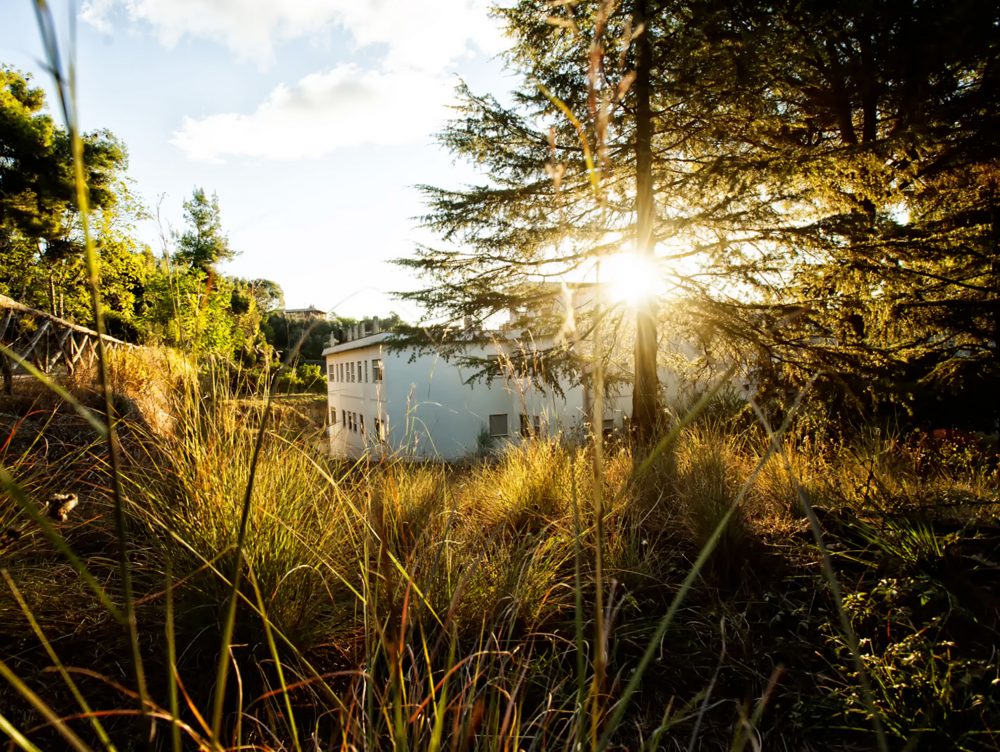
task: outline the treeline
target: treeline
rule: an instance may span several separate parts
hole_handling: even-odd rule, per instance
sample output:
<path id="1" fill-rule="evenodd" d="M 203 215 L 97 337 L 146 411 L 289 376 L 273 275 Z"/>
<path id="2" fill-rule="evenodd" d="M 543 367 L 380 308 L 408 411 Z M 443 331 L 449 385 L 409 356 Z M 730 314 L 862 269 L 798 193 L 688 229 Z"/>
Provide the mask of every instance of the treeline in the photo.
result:
<path id="1" fill-rule="evenodd" d="M 281 290 L 268 280 L 243 280 L 218 273 L 216 264 L 234 255 L 222 230 L 218 199 L 197 188 L 184 204 L 185 229 L 165 239 L 169 246 L 159 255 L 135 238 L 135 224 L 145 218 L 145 211 L 130 190 L 127 149 L 123 143 L 108 131 L 96 131 L 83 136 L 94 245 L 99 258 L 101 297 L 109 334 L 134 343 L 159 343 L 245 361 L 258 360 L 265 342 L 260 326 L 263 315 L 280 304 Z M 68 134 L 47 112 L 44 92 L 18 71 L 6 67 L 0 71 L 0 291 L 25 304 L 86 326 L 94 326 Z"/>
<path id="2" fill-rule="evenodd" d="M 285 320 L 283 292 L 278 284 L 268 279 L 246 280 L 220 272 L 218 264 L 237 255 L 223 229 L 218 196 L 196 187 L 184 205 L 184 227 L 166 234 L 160 253 L 136 239 L 135 227 L 147 214 L 129 188 L 127 146 L 104 129 L 84 135 L 84 154 L 92 215 L 91 230 L 99 260 L 101 301 L 108 334 L 136 344 L 157 344 L 179 348 L 198 356 L 210 356 L 246 374 L 267 373 L 281 360 L 295 359 L 297 366 L 282 376 L 281 384 L 290 391 L 322 387 L 321 354 L 332 333 L 343 339 L 344 329 L 355 322 L 348 318 L 305 323 Z M 29 77 L 9 67 L 0 67 L 0 293 L 32 307 L 88 327 L 94 326 L 68 133 L 48 114 L 43 90 L 32 86 Z"/>

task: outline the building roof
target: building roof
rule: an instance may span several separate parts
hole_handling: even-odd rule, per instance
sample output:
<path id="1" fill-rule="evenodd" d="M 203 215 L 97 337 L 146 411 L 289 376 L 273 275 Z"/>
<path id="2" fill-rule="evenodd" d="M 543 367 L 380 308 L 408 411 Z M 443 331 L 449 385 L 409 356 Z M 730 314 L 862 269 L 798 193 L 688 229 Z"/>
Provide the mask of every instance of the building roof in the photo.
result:
<path id="1" fill-rule="evenodd" d="M 305 308 L 288 308 L 284 309 L 284 314 L 317 314 L 325 316 L 327 312 L 312 306 Z"/>
<path id="2" fill-rule="evenodd" d="M 322 355 L 325 356 L 367 347 L 381 343 L 393 336 L 391 332 L 379 332 L 374 334 L 352 340 L 329 347 L 323 350 Z"/>

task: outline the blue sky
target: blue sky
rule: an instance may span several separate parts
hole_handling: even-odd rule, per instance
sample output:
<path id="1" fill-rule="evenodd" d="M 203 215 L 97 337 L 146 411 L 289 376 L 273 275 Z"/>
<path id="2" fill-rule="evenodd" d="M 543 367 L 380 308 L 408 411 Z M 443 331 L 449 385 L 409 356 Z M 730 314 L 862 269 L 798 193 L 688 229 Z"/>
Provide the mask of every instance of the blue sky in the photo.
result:
<path id="1" fill-rule="evenodd" d="M 165 228 L 182 228 L 182 203 L 196 185 L 219 194 L 224 227 L 239 255 L 225 270 L 242 277 L 273 279 L 283 287 L 288 307 L 314 306 L 352 316 L 396 311 L 413 320 L 419 312 L 387 295 L 420 284 L 385 260 L 411 254 L 416 243 L 435 241 L 413 218 L 424 212 L 414 184 L 454 186 L 477 178 L 433 141 L 447 117 L 459 76 L 477 90 L 501 94 L 512 87 L 496 57 L 505 44 L 496 22 L 487 13 L 487 0 L 90 0 L 79 5 L 76 58 L 83 129 L 109 128 L 127 144 L 135 190 Z M 48 85 L 31 0 L 0 0 L 0 62 L 34 74 L 34 83 Z M 162 251 L 159 228 L 152 220 L 137 229 L 142 240 Z M 55 0 L 52 11 L 63 28 L 69 11 L 64 0 Z"/>

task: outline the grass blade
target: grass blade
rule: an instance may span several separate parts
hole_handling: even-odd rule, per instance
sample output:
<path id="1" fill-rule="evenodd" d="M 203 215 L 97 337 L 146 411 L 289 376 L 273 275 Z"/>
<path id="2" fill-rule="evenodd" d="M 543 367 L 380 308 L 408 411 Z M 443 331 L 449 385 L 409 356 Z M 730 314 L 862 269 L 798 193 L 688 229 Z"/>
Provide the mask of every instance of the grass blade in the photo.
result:
<path id="1" fill-rule="evenodd" d="M 0 658 L 0 675 L 10 683 L 18 693 L 28 701 L 35 709 L 63 738 L 70 747 L 78 752 L 89 752 L 90 748 L 57 716 L 53 710 L 14 673 L 4 661 Z"/>
<path id="2" fill-rule="evenodd" d="M 1 712 L 0 714 L 0 730 L 7 734 L 11 741 L 19 746 L 25 752 L 41 752 L 41 750 L 27 739 Z"/>
<path id="3" fill-rule="evenodd" d="M 103 399 L 107 429 L 105 437 L 110 464 L 115 529 L 118 546 L 118 562 L 123 591 L 125 618 L 127 625 L 132 661 L 140 702 L 140 711 L 145 714 L 148 701 L 145 673 L 139 643 L 131 573 L 128 555 L 123 493 L 121 479 L 121 461 L 116 431 L 115 412 L 111 396 L 107 351 L 104 339 L 105 329 L 100 289 L 99 259 L 91 232 L 89 194 L 84 165 L 84 147 L 76 105 L 75 68 L 70 62 L 68 81 L 63 72 L 59 52 L 59 45 L 51 12 L 45 0 L 35 0 L 34 6 L 43 44 L 61 103 L 72 150 L 75 191 L 84 243 L 84 251 L 95 329 L 98 333 L 96 348 L 100 389 Z M 150 723 L 150 740 L 155 729 Z"/>
<path id="4" fill-rule="evenodd" d="M 83 712 L 89 719 L 98 737 L 107 750 L 114 752 L 115 748 L 100 721 L 82 694 L 49 642 L 9 573 L 6 569 L 1 569 L 0 573 L 29 624 L 38 639 L 64 682 Z"/>

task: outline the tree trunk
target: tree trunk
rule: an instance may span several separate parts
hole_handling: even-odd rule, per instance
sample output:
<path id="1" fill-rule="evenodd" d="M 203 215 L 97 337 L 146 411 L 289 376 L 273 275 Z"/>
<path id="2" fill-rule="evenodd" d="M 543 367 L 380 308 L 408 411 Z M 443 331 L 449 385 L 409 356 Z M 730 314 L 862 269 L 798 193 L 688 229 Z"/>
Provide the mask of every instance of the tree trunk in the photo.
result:
<path id="1" fill-rule="evenodd" d="M 635 0 L 635 29 L 643 28 L 637 38 L 635 92 L 636 139 L 635 144 L 636 170 L 636 197 L 637 227 L 635 252 L 640 256 L 652 259 L 654 255 L 653 229 L 655 208 L 653 199 L 652 168 L 650 86 L 651 52 L 648 30 L 646 0 Z M 632 428 L 635 438 L 642 443 L 648 441 L 655 435 L 660 412 L 658 404 L 659 388 L 656 364 L 657 348 L 656 301 L 652 296 L 639 302 L 636 312 L 636 338 L 634 356 L 634 374 L 632 416 Z"/>

